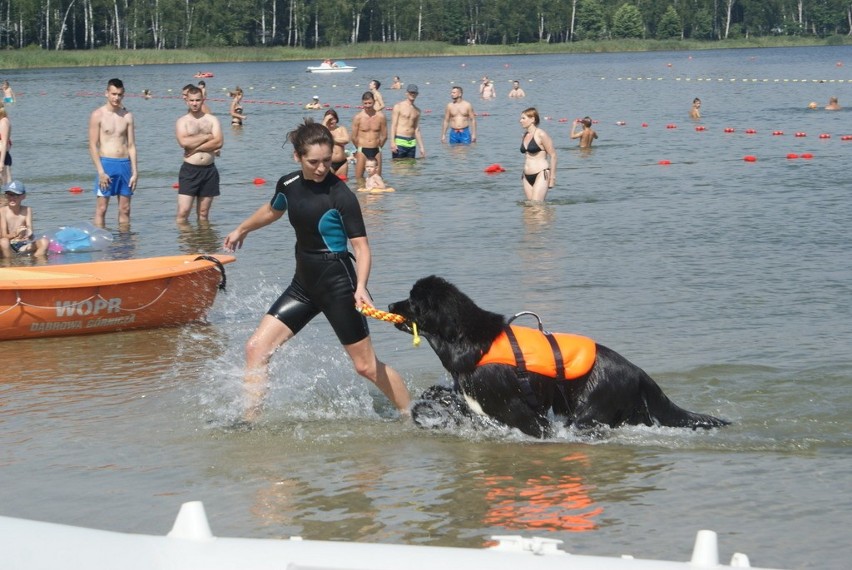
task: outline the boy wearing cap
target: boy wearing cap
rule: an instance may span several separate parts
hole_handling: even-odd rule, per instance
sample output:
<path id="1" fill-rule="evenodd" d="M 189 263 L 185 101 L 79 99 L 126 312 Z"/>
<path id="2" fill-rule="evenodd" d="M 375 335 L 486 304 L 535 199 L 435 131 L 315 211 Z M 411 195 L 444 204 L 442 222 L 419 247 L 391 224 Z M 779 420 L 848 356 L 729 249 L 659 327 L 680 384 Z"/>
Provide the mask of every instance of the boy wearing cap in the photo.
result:
<path id="1" fill-rule="evenodd" d="M 426 152 L 422 140 L 419 123 L 421 112 L 414 102 L 419 93 L 417 85 L 409 84 L 406 89 L 406 99 L 394 105 L 392 112 L 390 138 L 390 147 L 393 159 L 402 158 L 416 158 L 417 147 L 420 147 L 421 158 L 426 158 Z"/>
<path id="2" fill-rule="evenodd" d="M 45 256 L 49 245 L 49 239 L 42 237 L 37 240 L 33 239 L 32 221 L 33 217 L 32 208 L 20 205 L 26 195 L 26 189 L 22 182 L 15 180 L 5 187 L 5 197 L 8 204 L 0 209 L 0 251 L 3 257 L 11 258 L 14 253 L 32 253 L 39 258 Z"/>

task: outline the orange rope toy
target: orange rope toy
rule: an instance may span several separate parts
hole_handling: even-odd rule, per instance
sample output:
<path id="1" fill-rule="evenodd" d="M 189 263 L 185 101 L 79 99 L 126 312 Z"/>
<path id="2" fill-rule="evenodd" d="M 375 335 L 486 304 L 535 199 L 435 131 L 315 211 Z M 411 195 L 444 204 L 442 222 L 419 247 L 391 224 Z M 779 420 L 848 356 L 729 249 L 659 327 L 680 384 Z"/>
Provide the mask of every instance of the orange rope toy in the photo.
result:
<path id="1" fill-rule="evenodd" d="M 388 312 L 372 307 L 363 304 L 358 310 L 362 315 L 379 320 L 389 322 L 395 324 L 402 324 L 407 320 L 401 315 Z M 414 346 L 419 346 L 420 342 L 420 338 L 417 331 L 417 326 L 415 322 L 411 322 L 411 324 L 413 335 L 413 342 Z"/>

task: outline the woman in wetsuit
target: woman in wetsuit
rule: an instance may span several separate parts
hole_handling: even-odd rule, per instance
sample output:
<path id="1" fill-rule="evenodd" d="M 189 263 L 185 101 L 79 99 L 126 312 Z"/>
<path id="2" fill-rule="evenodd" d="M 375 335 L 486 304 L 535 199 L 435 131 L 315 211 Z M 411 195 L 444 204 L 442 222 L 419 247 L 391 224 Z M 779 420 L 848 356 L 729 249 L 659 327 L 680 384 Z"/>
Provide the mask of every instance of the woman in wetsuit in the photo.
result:
<path id="1" fill-rule="evenodd" d="M 349 133 L 345 127 L 339 124 L 339 117 L 336 111 L 332 109 L 328 109 L 324 114 L 322 122 L 330 131 L 334 140 L 334 144 L 331 167 L 333 173 L 343 180 L 347 180 L 349 163 L 345 150 L 346 145 L 350 142 L 350 137 Z"/>
<path id="2" fill-rule="evenodd" d="M 275 350 L 295 335 L 314 317 L 321 312 L 325 315 L 351 359 L 357 373 L 373 382 L 403 414 L 407 414 L 410 396 L 399 374 L 376 357 L 365 318 L 355 308 L 363 305 L 374 306 L 366 287 L 371 266 L 371 252 L 359 203 L 354 194 L 331 170 L 334 139 L 326 127 L 309 119 L 286 136 L 294 147 L 294 158 L 301 168 L 280 178 L 271 201 L 264 205 L 224 238 L 224 249 L 231 251 L 240 248 L 248 233 L 278 221 L 286 211 L 296 234 L 296 270 L 292 282 L 263 318 L 246 345 L 243 420 L 252 424 L 259 415 L 268 384 L 268 362 Z M 347 242 L 351 244 L 354 255 L 347 250 Z"/>
<path id="3" fill-rule="evenodd" d="M 532 107 L 521 112 L 520 123 L 525 132 L 521 144 L 520 151 L 525 157 L 524 169 L 522 176 L 522 183 L 526 199 L 530 201 L 545 201 L 548 190 L 554 186 L 556 181 L 557 155 L 550 136 L 543 130 L 539 128 L 540 118 L 537 110 Z"/>

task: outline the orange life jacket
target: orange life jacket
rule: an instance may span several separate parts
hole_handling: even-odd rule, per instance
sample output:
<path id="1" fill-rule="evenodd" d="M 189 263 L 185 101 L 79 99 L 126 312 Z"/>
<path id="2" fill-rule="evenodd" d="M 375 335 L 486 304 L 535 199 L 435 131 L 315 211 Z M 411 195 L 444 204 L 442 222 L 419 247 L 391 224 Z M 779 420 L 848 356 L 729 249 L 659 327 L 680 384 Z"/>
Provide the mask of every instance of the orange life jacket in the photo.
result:
<path id="1" fill-rule="evenodd" d="M 596 343 L 592 339 L 577 335 L 560 333 L 546 334 L 537 329 L 512 325 L 504 328 L 503 332 L 495 339 L 490 348 L 478 362 L 477 366 L 498 363 L 517 367 L 522 376 L 528 371 L 549 377 L 568 380 L 579 378 L 589 372 L 594 364 L 596 353 Z"/>

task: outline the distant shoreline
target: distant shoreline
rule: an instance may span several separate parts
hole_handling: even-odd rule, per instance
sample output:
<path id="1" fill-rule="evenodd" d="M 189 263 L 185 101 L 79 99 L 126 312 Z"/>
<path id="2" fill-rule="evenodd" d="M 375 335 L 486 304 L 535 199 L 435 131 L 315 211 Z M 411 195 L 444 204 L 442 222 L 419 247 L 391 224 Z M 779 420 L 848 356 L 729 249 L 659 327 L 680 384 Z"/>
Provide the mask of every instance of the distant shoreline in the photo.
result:
<path id="1" fill-rule="evenodd" d="M 108 48 L 93 50 L 73 50 L 53 51 L 30 47 L 3 51 L 2 70 L 163 64 L 199 64 L 237 62 L 291 61 L 319 61 L 326 58 L 349 60 L 377 58 L 438 57 L 512 55 L 609 53 L 667 51 L 701 51 L 715 49 L 771 48 L 790 47 L 819 47 L 852 45 L 852 37 L 834 36 L 827 38 L 805 38 L 778 36 L 716 41 L 672 40 L 610 40 L 552 44 L 487 45 L 461 46 L 437 42 L 366 43 L 322 49 L 276 47 L 258 48 L 248 47 L 206 48 L 171 50 L 119 50 Z"/>

